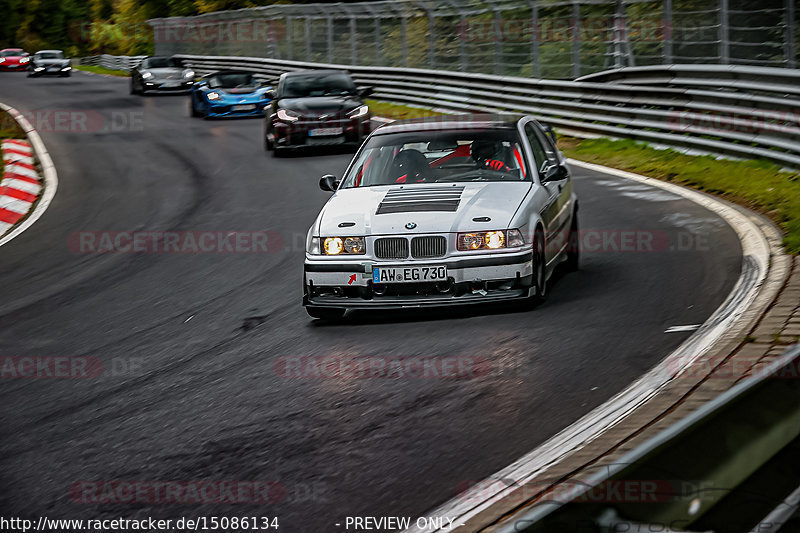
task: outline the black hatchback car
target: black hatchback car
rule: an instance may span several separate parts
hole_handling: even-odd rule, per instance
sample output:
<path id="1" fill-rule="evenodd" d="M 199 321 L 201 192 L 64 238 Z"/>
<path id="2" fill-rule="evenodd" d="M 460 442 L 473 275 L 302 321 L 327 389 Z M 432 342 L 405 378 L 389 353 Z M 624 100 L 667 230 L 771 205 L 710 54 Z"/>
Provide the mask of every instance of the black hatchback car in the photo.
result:
<path id="1" fill-rule="evenodd" d="M 323 145 L 351 145 L 357 148 L 371 131 L 371 112 L 362 99 L 373 91 L 371 87 L 357 88 L 348 72 L 339 70 L 310 70 L 285 73 L 280 77 L 277 88 L 272 95 L 274 101 L 266 111 L 265 136 L 265 150 L 272 150 L 276 156 L 287 149 Z"/>

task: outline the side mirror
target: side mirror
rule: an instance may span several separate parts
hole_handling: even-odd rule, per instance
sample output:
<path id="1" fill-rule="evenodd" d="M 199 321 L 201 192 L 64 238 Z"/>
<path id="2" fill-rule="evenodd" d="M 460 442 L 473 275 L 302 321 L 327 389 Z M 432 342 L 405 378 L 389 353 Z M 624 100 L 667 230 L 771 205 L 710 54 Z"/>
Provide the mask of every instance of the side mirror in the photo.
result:
<path id="1" fill-rule="evenodd" d="M 335 192 L 338 188 L 341 182 L 334 175 L 325 175 L 320 179 L 319 184 L 321 190 L 329 192 Z"/>
<path id="2" fill-rule="evenodd" d="M 270 100 L 274 100 L 276 96 L 275 90 L 273 89 L 271 89 L 267 91 L 266 90 L 265 94 Z"/>
<path id="3" fill-rule="evenodd" d="M 373 94 L 374 90 L 374 87 L 369 86 L 367 87 L 363 87 L 359 88 L 357 92 L 358 92 L 359 96 L 363 98 Z"/>
<path id="4" fill-rule="evenodd" d="M 545 172 L 542 182 L 559 181 L 568 178 L 568 172 L 567 168 L 562 164 L 557 165 L 550 165 Z"/>

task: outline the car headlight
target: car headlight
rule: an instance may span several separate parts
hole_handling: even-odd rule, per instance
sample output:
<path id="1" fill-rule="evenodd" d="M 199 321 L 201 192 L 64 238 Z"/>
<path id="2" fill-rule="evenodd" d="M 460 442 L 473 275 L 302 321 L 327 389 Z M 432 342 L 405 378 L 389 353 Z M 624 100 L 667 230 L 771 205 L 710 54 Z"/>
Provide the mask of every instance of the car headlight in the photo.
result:
<path id="1" fill-rule="evenodd" d="M 365 237 L 348 237 L 328 237 L 322 238 L 316 237 L 312 238 L 308 250 L 311 255 L 362 255 L 366 253 Z"/>
<path id="2" fill-rule="evenodd" d="M 357 118 L 361 117 L 365 115 L 369 112 L 369 108 L 367 105 L 363 105 L 347 113 L 347 116 L 351 118 Z"/>
<path id="3" fill-rule="evenodd" d="M 71 70 L 71 66 L 65 66 L 60 70 Z"/>
<path id="4" fill-rule="evenodd" d="M 220 99 L 221 97 L 219 93 L 215 92 L 211 91 L 213 92 L 209 92 L 206 96 L 209 101 L 212 101 Z"/>
<path id="5" fill-rule="evenodd" d="M 502 230 L 481 232 L 459 233 L 457 237 L 457 249 L 460 251 L 467 251 L 491 249 L 499 249 L 509 247 L 519 247 L 524 245 L 524 240 L 520 231 L 515 229 L 504 231 Z"/>
<path id="6" fill-rule="evenodd" d="M 4 63 L 5 62 L 5 58 L 0 57 L 0 63 Z"/>
<path id="7" fill-rule="evenodd" d="M 183 74 L 184 79 L 189 79 L 194 78 L 195 74 L 196 73 L 192 70 L 185 70 Z"/>
<path id="8" fill-rule="evenodd" d="M 37 67 L 36 66 L 35 71 L 40 71 L 44 70 L 44 67 Z"/>
<path id="9" fill-rule="evenodd" d="M 292 111 L 284 109 L 280 109 L 277 113 L 277 116 L 279 120 L 290 122 L 296 122 L 300 117 L 298 114 Z"/>
<path id="10" fill-rule="evenodd" d="M 20 64 L 25 64 L 29 62 L 30 60 L 29 58 L 25 57 L 24 57 L 19 60 Z"/>

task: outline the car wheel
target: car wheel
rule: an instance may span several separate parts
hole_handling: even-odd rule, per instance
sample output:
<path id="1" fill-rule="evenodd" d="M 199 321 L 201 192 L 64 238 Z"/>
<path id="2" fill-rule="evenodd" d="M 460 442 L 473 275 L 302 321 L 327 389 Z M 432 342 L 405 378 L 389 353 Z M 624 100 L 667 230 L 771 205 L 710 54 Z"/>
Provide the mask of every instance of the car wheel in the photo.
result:
<path id="1" fill-rule="evenodd" d="M 346 309 L 334 308 L 330 308 L 307 306 L 306 311 L 312 318 L 331 321 L 337 321 L 343 319 L 346 312 Z"/>
<path id="2" fill-rule="evenodd" d="M 574 272 L 579 269 L 580 255 L 580 245 L 579 230 L 578 213 L 577 208 L 573 214 L 570 230 L 567 252 L 567 258 L 564 264 L 565 271 Z"/>
<path id="3" fill-rule="evenodd" d="M 196 118 L 201 116 L 201 114 L 197 109 L 195 105 L 194 99 L 191 95 L 190 98 L 189 102 L 190 112 L 190 116 Z"/>
<path id="4" fill-rule="evenodd" d="M 544 236 L 542 230 L 537 230 L 534 237 L 533 256 L 533 267 L 532 286 L 535 292 L 530 299 L 532 304 L 536 305 L 545 301 L 547 296 L 546 261 Z"/>

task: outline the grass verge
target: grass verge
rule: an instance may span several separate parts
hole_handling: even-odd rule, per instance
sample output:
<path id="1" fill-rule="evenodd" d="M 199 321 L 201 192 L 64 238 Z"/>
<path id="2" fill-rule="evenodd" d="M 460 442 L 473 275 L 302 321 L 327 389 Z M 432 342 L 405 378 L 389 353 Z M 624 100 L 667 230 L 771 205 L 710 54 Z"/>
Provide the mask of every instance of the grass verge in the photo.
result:
<path id="1" fill-rule="evenodd" d="M 397 120 L 426 117 L 439 116 L 443 114 L 428 109 L 408 106 L 376 100 L 369 99 L 364 102 L 369 106 L 373 116 L 377 116 Z"/>
<path id="2" fill-rule="evenodd" d="M 103 67 L 99 66 L 81 65 L 73 65 L 73 69 L 78 70 L 99 74 L 103 74 L 115 76 L 120 77 L 130 77 L 129 72 L 122 70 L 118 70 L 110 69 Z"/>
<path id="3" fill-rule="evenodd" d="M 713 194 L 763 213 L 776 222 L 785 232 L 783 243 L 788 253 L 800 254 L 800 177 L 797 172 L 786 171 L 771 162 L 754 160 L 738 161 L 717 159 L 712 156 L 690 156 L 671 149 L 660 150 L 632 140 L 588 139 L 578 139 L 570 137 L 560 137 L 558 143 L 561 150 L 569 157 L 592 163 L 604 165 L 687 186 Z"/>
<path id="4" fill-rule="evenodd" d="M 25 139 L 26 137 L 25 133 L 19 126 L 14 118 L 4 111 L 0 109 L 0 140 L 7 139 Z M 0 179 L 3 175 L 4 164 L 2 158 L 0 158 Z"/>
<path id="5" fill-rule="evenodd" d="M 24 139 L 26 136 L 24 132 L 20 127 L 14 118 L 4 111 L 0 109 L 0 139 Z"/>

